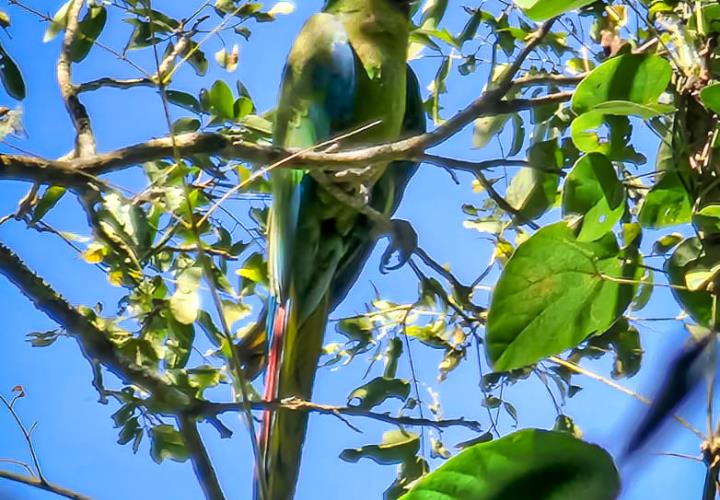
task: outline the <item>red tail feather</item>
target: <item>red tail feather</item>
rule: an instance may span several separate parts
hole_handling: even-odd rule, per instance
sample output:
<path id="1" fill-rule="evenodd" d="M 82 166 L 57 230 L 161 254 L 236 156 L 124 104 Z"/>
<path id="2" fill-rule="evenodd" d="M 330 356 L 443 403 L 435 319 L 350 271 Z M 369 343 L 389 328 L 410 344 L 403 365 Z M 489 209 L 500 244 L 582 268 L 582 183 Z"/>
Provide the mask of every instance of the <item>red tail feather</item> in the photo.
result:
<path id="1" fill-rule="evenodd" d="M 279 364 L 282 353 L 283 335 L 285 330 L 286 316 L 286 307 L 282 305 L 278 305 L 272 322 L 271 343 L 270 349 L 268 355 L 268 361 L 266 372 L 264 401 L 271 401 L 276 398 L 278 389 Z M 265 447 L 269 441 L 272 414 L 272 410 L 268 409 L 263 412 L 263 421 L 261 431 L 260 441 L 261 447 Z"/>

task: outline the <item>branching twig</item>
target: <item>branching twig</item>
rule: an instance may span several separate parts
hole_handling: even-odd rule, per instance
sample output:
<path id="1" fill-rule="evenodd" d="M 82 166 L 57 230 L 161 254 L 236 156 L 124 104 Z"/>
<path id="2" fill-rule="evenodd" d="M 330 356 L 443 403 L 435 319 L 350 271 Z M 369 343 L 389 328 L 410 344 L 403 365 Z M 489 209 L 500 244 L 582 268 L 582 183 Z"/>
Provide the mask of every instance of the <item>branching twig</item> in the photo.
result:
<path id="1" fill-rule="evenodd" d="M 91 500 L 91 498 L 74 491 L 46 481 L 42 481 L 35 477 L 18 474 L 7 471 L 0 470 L 0 478 L 6 479 L 30 486 L 32 486 L 58 495 L 67 498 L 75 500 Z"/>
<path id="2" fill-rule="evenodd" d="M 571 92 L 562 92 L 538 98 L 499 101 L 486 92 L 474 103 L 434 131 L 391 143 L 335 153 L 324 153 L 312 151 L 301 152 L 260 145 L 217 133 L 188 133 L 169 138 L 155 139 L 109 152 L 72 160 L 54 160 L 25 155 L 0 154 L 0 179 L 12 179 L 67 186 L 83 186 L 90 176 L 96 176 L 120 170 L 146 162 L 173 157 L 175 150 L 182 158 L 197 154 L 219 155 L 226 158 L 261 164 L 277 163 L 289 156 L 293 156 L 292 160 L 284 163 L 280 168 L 294 167 L 300 164 L 305 168 L 320 166 L 325 169 L 346 169 L 352 167 L 362 167 L 377 162 L 414 158 L 422 155 L 424 151 L 442 142 L 466 126 L 470 121 L 481 116 L 518 111 L 553 102 L 564 102 L 570 99 Z M 467 165 L 459 165 L 461 170 L 467 170 Z"/>
<path id="3" fill-rule="evenodd" d="M 188 415 L 182 414 L 177 419 L 179 429 L 184 441 L 193 465 L 194 470 L 207 499 L 218 500 L 224 500 L 225 497 L 220 485 L 219 481 L 211 460 L 198 432 L 196 421 Z"/>
<path id="4" fill-rule="evenodd" d="M 66 24 L 61 53 L 57 65 L 57 76 L 59 87 L 67 109 L 76 131 L 76 140 L 75 155 L 82 158 L 94 155 L 96 150 L 95 140 L 89 116 L 86 109 L 79 99 L 71 78 L 72 48 L 78 34 L 79 22 L 79 16 L 84 3 L 84 0 L 72 0 L 67 13 Z"/>
<path id="5" fill-rule="evenodd" d="M 479 432 L 483 428 L 479 421 L 467 420 L 463 418 L 436 420 L 406 416 L 393 416 L 388 413 L 380 413 L 350 406 L 339 406 L 322 404 L 305 401 L 297 398 L 287 398 L 281 401 L 255 401 L 251 403 L 253 409 L 258 410 L 270 409 L 275 410 L 281 409 L 314 413 L 337 416 L 344 416 L 368 418 L 396 425 L 432 427 L 436 428 L 463 427 Z M 229 412 L 234 412 L 243 410 L 243 403 L 218 403 L 206 402 L 197 407 L 197 415 L 206 418 Z"/>
<path id="6" fill-rule="evenodd" d="M 5 458 L 0 458 L 0 463 L 7 463 L 12 464 L 25 469 L 28 473 L 31 476 L 35 476 L 35 474 L 30 466 L 26 463 L 18 460 Z"/>
<path id="7" fill-rule="evenodd" d="M 8 401 L 4 396 L 0 395 L 0 400 L 10 413 L 15 421 L 25 440 L 29 450 L 38 479 L 43 483 L 47 482 L 42 472 L 39 461 L 32 439 L 32 432 L 35 427 L 34 423 L 29 430 L 25 426 L 14 408 L 14 402 L 21 396 L 17 396 L 12 402 Z"/>
<path id="8" fill-rule="evenodd" d="M 480 171 L 487 170 L 504 166 L 511 167 L 525 167 L 530 166 L 526 160 L 518 160 L 501 158 L 476 162 L 449 158 L 428 154 L 423 154 L 414 159 L 419 161 L 432 164 L 454 170 L 465 171 L 473 173 Z M 552 172 L 558 173 L 556 170 Z"/>
<path id="9" fill-rule="evenodd" d="M 487 191 L 489 197 L 504 211 L 516 218 L 521 224 L 525 224 L 534 230 L 538 230 L 540 226 L 523 214 L 509 203 L 503 196 L 498 193 L 493 186 L 481 171 L 476 171 L 475 174 L 476 178 L 485 191 Z"/>
<path id="10" fill-rule="evenodd" d="M 0 401 L 7 408 L 23 435 L 29 450 L 35 470 L 33 471 L 28 464 L 16 460 L 6 459 L 1 459 L 0 462 L 10 463 L 21 466 L 27 470 L 29 475 L 28 476 L 0 470 L 0 478 L 4 478 L 49 491 L 68 498 L 79 499 L 88 499 L 88 498 L 73 491 L 53 484 L 47 481 L 41 469 L 39 461 L 32 439 L 32 433 L 35 428 L 35 423 L 28 430 L 25 426 L 14 408 L 15 402 L 25 394 L 20 387 L 21 392 L 14 397 L 10 402 L 0 394 Z"/>
<path id="11" fill-rule="evenodd" d="M 190 396 L 167 382 L 161 377 L 138 365 L 121 355 L 118 349 L 109 339 L 109 332 L 102 326 L 71 305 L 48 284 L 38 276 L 6 246 L 0 243 L 0 273 L 10 280 L 38 309 L 46 314 L 77 340 L 86 358 L 90 360 L 97 359 L 108 369 L 127 383 L 141 387 L 173 407 L 182 408 L 192 404 L 193 400 Z"/>

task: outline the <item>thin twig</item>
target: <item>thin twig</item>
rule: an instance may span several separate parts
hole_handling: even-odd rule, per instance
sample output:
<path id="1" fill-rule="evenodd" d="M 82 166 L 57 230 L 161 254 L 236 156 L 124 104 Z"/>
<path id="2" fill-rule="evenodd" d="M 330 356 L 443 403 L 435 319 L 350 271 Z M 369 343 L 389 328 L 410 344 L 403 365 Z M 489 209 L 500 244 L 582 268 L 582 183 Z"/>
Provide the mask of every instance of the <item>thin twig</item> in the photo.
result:
<path id="1" fill-rule="evenodd" d="M 40 482 L 45 483 L 47 482 L 41 469 L 39 461 L 32 439 L 32 431 L 35 426 L 33 425 L 28 431 L 14 408 L 14 401 L 18 398 L 13 400 L 13 402 L 9 402 L 4 396 L 0 395 L 0 400 L 10 413 L 14 419 L 26 442 L 32 459 L 36 474 Z"/>
<path id="2" fill-rule="evenodd" d="M 421 419 L 425 419 L 424 414 L 422 396 L 421 398 L 417 375 L 413 358 L 409 336 L 407 333 L 407 318 L 412 310 L 408 309 L 404 314 L 400 325 L 403 338 L 405 342 L 405 346 L 407 350 L 408 360 L 411 375 L 419 412 Z M 425 455 L 425 438 L 424 427 L 422 427 L 421 438 L 422 454 Z"/>
<path id="3" fill-rule="evenodd" d="M 453 170 L 465 171 L 473 173 L 494 168 L 503 167 L 528 167 L 535 168 L 535 166 L 531 165 L 525 160 L 518 160 L 502 158 L 477 162 L 450 158 L 428 154 L 423 154 L 414 159 Z M 560 174 L 558 170 L 553 170 L 552 173 Z"/>
<path id="4" fill-rule="evenodd" d="M 547 360 L 563 367 L 576 373 L 584 375 L 611 387 L 625 394 L 630 396 L 644 404 L 649 406 L 653 403 L 650 399 L 609 379 L 569 361 L 560 358 L 555 356 L 550 356 Z M 671 416 L 684 427 L 692 432 L 699 438 L 705 440 L 704 434 L 683 418 L 677 415 Z"/>
<path id="5" fill-rule="evenodd" d="M 339 415 L 355 417 L 367 418 L 401 426 L 416 426 L 437 428 L 464 427 L 478 432 L 482 430 L 481 422 L 461 418 L 436 420 L 406 416 L 393 416 L 388 413 L 380 413 L 356 407 L 330 405 L 310 402 L 295 398 L 287 398 L 280 401 L 255 401 L 251 403 L 253 410 L 263 410 L 267 409 L 276 410 L 280 409 L 315 413 L 335 416 Z M 206 418 L 229 412 L 235 412 L 242 409 L 242 403 L 218 403 L 206 402 L 199 405 L 196 410 L 198 415 Z"/>
<path id="6" fill-rule="evenodd" d="M 28 473 L 31 476 L 35 477 L 36 475 L 35 473 L 30 466 L 26 463 L 18 460 L 5 458 L 0 458 L 0 463 L 7 463 L 12 464 L 25 469 Z"/>
<path id="7" fill-rule="evenodd" d="M 486 401 L 490 394 L 484 383 L 484 372 L 482 364 L 482 358 L 480 346 L 481 342 L 481 338 L 477 331 L 477 327 L 473 326 L 473 337 L 475 341 L 474 343 L 478 362 L 479 382 L 478 384 L 484 399 Z M 489 405 L 483 405 L 486 410 L 491 427 L 490 431 L 495 433 L 497 437 L 500 437 L 500 433 L 493 421 L 492 413 Z"/>
<path id="8" fill-rule="evenodd" d="M 497 191 L 481 171 L 476 171 L 475 176 L 478 181 L 485 191 L 487 191 L 488 195 L 501 209 L 515 218 L 519 223 L 524 224 L 535 230 L 539 230 L 540 226 L 514 207 L 501 195 Z"/>

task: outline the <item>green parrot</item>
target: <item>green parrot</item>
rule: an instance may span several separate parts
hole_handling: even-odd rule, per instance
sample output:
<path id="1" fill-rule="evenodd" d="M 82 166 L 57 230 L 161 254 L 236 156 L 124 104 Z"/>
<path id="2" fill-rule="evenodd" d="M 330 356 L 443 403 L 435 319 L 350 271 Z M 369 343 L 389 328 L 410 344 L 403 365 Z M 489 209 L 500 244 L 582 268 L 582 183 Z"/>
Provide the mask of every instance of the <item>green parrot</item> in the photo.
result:
<path id="1" fill-rule="evenodd" d="M 388 142 L 425 131 L 425 118 L 417 79 L 406 63 L 410 21 L 410 0 L 327 0 L 322 12 L 314 15 L 304 25 L 291 50 L 285 68 L 273 134 L 274 145 L 287 148 L 308 148 L 339 135 L 365 128 L 342 142 L 343 147 L 357 147 Z M 305 168 L 275 168 L 271 171 L 272 195 L 268 232 L 268 267 L 270 287 L 266 329 L 271 339 L 265 378 L 265 400 L 280 400 L 292 396 L 310 401 L 328 316 L 347 293 L 359 274 L 378 237 L 369 218 L 339 201 L 313 178 Z M 293 498 L 299 472 L 301 452 L 307 426 L 307 413 L 277 409 L 265 412 L 259 438 L 267 488 L 265 500 L 284 500 Z M 396 209 L 405 187 L 418 165 L 410 161 L 371 165 L 350 181 L 335 179 L 339 188 L 349 195 L 361 197 L 376 210 L 390 216 Z"/>

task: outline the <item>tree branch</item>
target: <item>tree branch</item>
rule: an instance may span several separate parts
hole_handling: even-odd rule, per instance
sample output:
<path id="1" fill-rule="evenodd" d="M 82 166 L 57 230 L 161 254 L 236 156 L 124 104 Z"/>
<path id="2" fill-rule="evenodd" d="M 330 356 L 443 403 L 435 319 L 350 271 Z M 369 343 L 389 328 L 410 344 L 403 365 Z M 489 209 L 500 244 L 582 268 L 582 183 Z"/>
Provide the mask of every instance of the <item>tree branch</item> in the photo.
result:
<path id="1" fill-rule="evenodd" d="M 78 35 L 79 17 L 84 1 L 80 0 L 72 0 L 67 13 L 67 19 L 61 52 L 57 65 L 57 76 L 59 87 L 67 109 L 76 130 L 76 137 L 75 156 L 86 157 L 94 155 L 96 151 L 95 140 L 89 116 L 86 109 L 79 99 L 71 78 L 71 69 L 72 61 L 71 54 L 74 43 Z"/>
<path id="2" fill-rule="evenodd" d="M 259 145 L 216 133 L 191 133 L 168 138 L 156 139 L 102 154 L 95 154 L 94 138 L 87 112 L 77 97 L 77 87 L 71 83 L 70 60 L 70 46 L 77 30 L 77 21 L 82 1 L 74 0 L 69 13 L 62 54 L 58 63 L 58 78 L 63 96 L 77 132 L 77 152 L 80 157 L 72 160 L 52 160 L 20 155 L 0 155 L 0 178 L 78 187 L 87 183 L 88 176 L 96 176 L 146 162 L 177 156 L 183 157 L 200 153 L 216 155 L 258 164 L 274 163 L 294 154 L 293 160 L 285 163 L 282 168 L 298 165 L 342 169 L 376 162 L 412 158 L 441 143 L 461 130 L 475 119 L 482 116 L 515 112 L 551 103 L 561 103 L 570 99 L 573 93 L 561 92 L 537 98 L 503 101 L 504 96 L 514 84 L 513 78 L 526 58 L 549 31 L 553 20 L 547 22 L 532 36 L 523 50 L 491 89 L 487 90 L 468 106 L 433 131 L 391 143 L 337 153 L 298 152 Z"/>
<path id="3" fill-rule="evenodd" d="M 108 369 L 128 384 L 136 385 L 148 391 L 157 399 L 173 408 L 183 408 L 199 402 L 195 399 L 167 382 L 162 378 L 138 365 L 121 355 L 116 345 L 109 340 L 110 331 L 101 323 L 93 320 L 91 315 L 86 315 L 71 305 L 48 284 L 27 267 L 8 247 L 0 243 L 0 273 L 10 280 L 34 305 L 65 329 L 78 342 L 85 357 L 90 361 L 97 359 Z"/>
<path id="4" fill-rule="evenodd" d="M 208 500 L 224 500 L 225 496 L 220 485 L 219 481 L 206 448 L 203 443 L 197 428 L 197 424 L 193 417 L 186 414 L 181 414 L 177 419 L 180 432 L 190 455 L 194 470 L 197 478 L 204 492 L 205 496 Z"/>
<path id="5" fill-rule="evenodd" d="M 153 79 L 144 77 L 127 79 L 117 79 L 109 77 L 103 77 L 80 84 L 76 86 L 76 93 L 91 92 L 103 88 L 114 88 L 125 89 L 143 86 L 147 87 L 156 85 Z"/>
<path id="6" fill-rule="evenodd" d="M 518 160 L 501 158 L 476 162 L 449 158 L 428 154 L 423 154 L 414 159 L 423 162 L 428 163 L 447 168 L 451 170 L 458 170 L 473 173 L 503 166 L 516 167 L 526 167 L 530 166 L 526 160 Z M 552 173 L 558 173 L 556 170 Z"/>
<path id="7" fill-rule="evenodd" d="M 379 413 L 357 407 L 347 406 L 339 406 L 315 403 L 295 398 L 287 398 L 280 401 L 254 401 L 250 404 L 254 410 L 270 409 L 274 410 L 281 409 L 330 415 L 338 417 L 345 416 L 368 418 L 396 425 L 434 427 L 434 428 L 463 427 L 479 432 L 483 429 L 480 422 L 462 418 L 438 420 L 405 416 L 393 416 L 388 413 Z M 198 416 L 206 418 L 214 417 L 222 413 L 242 411 L 244 403 L 221 403 L 205 402 L 197 406 L 194 410 Z"/>
<path id="8" fill-rule="evenodd" d="M 0 478 L 6 479 L 23 484 L 41 489 L 58 495 L 67 498 L 75 500 L 91 500 L 91 498 L 71 490 L 49 482 L 41 480 L 35 477 L 24 475 L 2 470 L 0 470 Z"/>
<path id="9" fill-rule="evenodd" d="M 513 87 L 517 88 L 522 87 L 538 85 L 553 85 L 558 86 L 577 85 L 588 73 L 583 73 L 581 74 L 572 76 L 559 74 L 553 74 L 531 75 L 519 78 L 513 81 Z"/>
<path id="10" fill-rule="evenodd" d="M 284 163 L 278 168 L 287 168 L 301 164 L 305 167 L 321 167 L 334 170 L 364 166 L 373 162 L 422 157 L 424 151 L 436 145 L 457 132 L 475 118 L 491 114 L 501 114 L 519 111 L 550 103 L 567 102 L 573 95 L 569 92 L 560 92 L 537 98 L 502 101 L 490 101 L 481 96 L 478 100 L 482 105 L 470 106 L 477 115 L 469 115 L 461 120 L 450 119 L 435 131 L 418 135 L 397 142 L 334 153 L 326 153 L 310 151 L 302 152 L 292 149 L 286 150 L 269 146 L 260 145 L 218 133 L 191 133 L 178 135 L 174 137 L 177 154 L 182 157 L 203 153 L 258 164 L 271 164 L 293 155 L 293 159 Z M 22 155 L 0 154 L 0 179 L 20 180 L 73 187 L 80 187 L 96 176 L 124 169 L 141 163 L 174 157 L 173 140 L 167 137 L 152 140 L 105 153 L 69 160 L 54 160 Z M 468 170 L 465 165 L 459 170 Z"/>

